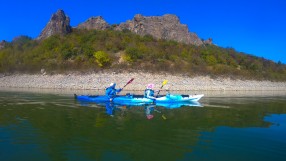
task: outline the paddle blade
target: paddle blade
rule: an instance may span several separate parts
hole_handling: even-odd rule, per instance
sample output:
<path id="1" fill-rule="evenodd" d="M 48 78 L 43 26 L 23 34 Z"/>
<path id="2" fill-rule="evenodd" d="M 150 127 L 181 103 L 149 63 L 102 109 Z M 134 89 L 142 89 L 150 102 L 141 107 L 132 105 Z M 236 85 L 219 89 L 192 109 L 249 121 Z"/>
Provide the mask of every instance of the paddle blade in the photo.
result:
<path id="1" fill-rule="evenodd" d="M 129 80 L 127 84 L 129 84 L 135 79 L 133 78 L 130 80 Z"/>
<path id="2" fill-rule="evenodd" d="M 160 88 L 161 90 L 166 83 L 167 85 L 168 80 L 164 80 L 161 87 Z"/>
<path id="3" fill-rule="evenodd" d="M 129 84 L 135 79 L 133 78 L 127 82 L 124 86 L 123 88 Z"/>
<path id="4" fill-rule="evenodd" d="M 166 83 L 167 85 L 168 80 L 164 80 L 162 84 L 163 87 Z"/>
<path id="5" fill-rule="evenodd" d="M 156 97 L 158 97 L 159 94 L 161 89 L 162 89 L 165 84 L 167 84 L 168 80 L 164 80 L 161 87 L 160 88 L 158 92 Z"/>

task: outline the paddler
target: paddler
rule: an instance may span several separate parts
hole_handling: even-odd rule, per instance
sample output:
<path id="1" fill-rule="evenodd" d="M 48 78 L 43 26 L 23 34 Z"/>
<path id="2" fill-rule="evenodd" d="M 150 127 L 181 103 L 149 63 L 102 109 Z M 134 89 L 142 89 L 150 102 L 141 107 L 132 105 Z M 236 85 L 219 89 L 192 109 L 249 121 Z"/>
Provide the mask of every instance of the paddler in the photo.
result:
<path id="1" fill-rule="evenodd" d="M 106 93 L 105 91 L 106 96 L 108 96 L 110 100 L 111 101 L 112 101 L 114 97 L 115 97 L 117 93 L 121 92 L 122 88 L 117 89 L 115 88 L 116 84 L 117 83 L 111 83 L 109 87 L 107 88 L 106 89 Z"/>
<path id="2" fill-rule="evenodd" d="M 154 86 L 154 84 L 148 84 L 144 92 L 144 98 L 148 98 L 154 100 L 156 100 L 156 97 L 154 95 L 155 91 L 153 90 Z"/>

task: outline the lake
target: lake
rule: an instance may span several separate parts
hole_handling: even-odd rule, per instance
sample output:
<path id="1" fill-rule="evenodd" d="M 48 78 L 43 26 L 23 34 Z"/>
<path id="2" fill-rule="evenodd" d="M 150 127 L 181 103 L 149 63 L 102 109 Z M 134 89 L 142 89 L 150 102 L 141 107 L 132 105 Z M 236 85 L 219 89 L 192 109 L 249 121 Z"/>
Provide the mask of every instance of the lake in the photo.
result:
<path id="1" fill-rule="evenodd" d="M 286 93 L 277 95 L 273 94 L 267 95 L 256 95 L 248 96 L 244 94 L 232 96 L 225 94 L 217 97 L 207 94 L 200 101 L 200 105 L 175 107 L 153 106 L 109 106 L 76 101 L 72 94 L 60 93 L 36 92 L 0 91 L 0 161 L 102 161 L 115 161 L 119 160 L 130 161 L 154 161 L 158 160 L 167 161 L 201 160 L 238 161 L 251 161 L 255 160 L 264 161 L 284 161 L 286 156 Z"/>

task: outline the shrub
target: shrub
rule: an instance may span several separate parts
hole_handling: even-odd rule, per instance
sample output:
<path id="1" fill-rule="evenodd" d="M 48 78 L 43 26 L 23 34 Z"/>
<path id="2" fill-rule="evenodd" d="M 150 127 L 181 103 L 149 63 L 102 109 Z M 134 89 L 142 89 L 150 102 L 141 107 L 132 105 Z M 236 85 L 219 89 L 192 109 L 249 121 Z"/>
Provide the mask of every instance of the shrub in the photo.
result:
<path id="1" fill-rule="evenodd" d="M 142 59 L 143 57 L 142 51 L 137 48 L 133 47 L 130 47 L 126 49 L 126 59 L 127 57 L 129 61 L 132 62 L 137 61 L 137 59 Z"/>
<path id="2" fill-rule="evenodd" d="M 206 61 L 208 65 L 216 65 L 217 64 L 217 60 L 213 55 L 210 55 L 206 56 Z"/>
<path id="3" fill-rule="evenodd" d="M 94 56 L 95 60 L 99 67 L 105 67 L 111 64 L 111 60 L 110 57 L 106 52 L 102 51 L 99 51 L 95 52 L 93 56 Z"/>

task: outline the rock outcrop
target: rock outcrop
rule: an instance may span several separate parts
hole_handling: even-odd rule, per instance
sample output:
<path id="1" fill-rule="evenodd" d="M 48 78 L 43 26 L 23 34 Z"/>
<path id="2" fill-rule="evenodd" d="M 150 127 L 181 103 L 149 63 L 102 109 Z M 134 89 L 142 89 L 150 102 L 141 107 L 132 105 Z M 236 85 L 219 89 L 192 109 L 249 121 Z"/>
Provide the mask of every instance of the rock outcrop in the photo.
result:
<path id="1" fill-rule="evenodd" d="M 205 43 L 203 44 L 208 44 L 209 45 L 213 44 L 212 40 L 213 42 L 212 38 L 209 38 L 209 39 L 202 41 Z"/>
<path id="2" fill-rule="evenodd" d="M 185 25 L 180 23 L 179 18 L 175 15 L 168 14 L 161 16 L 153 16 L 147 17 L 140 15 L 142 14 L 138 14 L 132 19 L 134 20 L 128 20 L 128 21 L 117 26 L 115 29 L 121 31 L 125 29 L 127 29 L 134 33 L 141 35 L 150 35 L 158 39 L 161 39 L 172 40 L 188 44 L 201 45 L 203 45 L 203 43 L 199 37 L 194 33 L 189 32 L 188 27 Z"/>
<path id="3" fill-rule="evenodd" d="M 2 49 L 6 46 L 7 42 L 4 40 L 3 39 L 0 43 L 0 51 Z"/>
<path id="4" fill-rule="evenodd" d="M 40 35 L 37 39 L 37 40 L 41 40 L 49 37 L 53 35 L 59 34 L 60 35 L 64 35 L 69 33 L 72 31 L 72 27 L 70 25 L 70 18 L 66 16 L 63 10 L 59 10 L 54 14 L 53 14 L 50 20 L 46 26 L 42 31 Z"/>
<path id="5" fill-rule="evenodd" d="M 104 20 L 102 16 L 98 16 L 96 17 L 92 17 L 90 18 L 86 21 L 78 25 L 77 28 L 81 29 L 94 30 L 92 29 L 99 30 L 104 30 L 110 28 L 110 25 Z"/>
<path id="6" fill-rule="evenodd" d="M 197 45 L 197 46 L 205 44 L 212 44 L 212 39 L 210 39 L 203 41 L 194 33 L 189 31 L 187 25 L 181 24 L 179 19 L 176 15 L 168 14 L 161 16 L 151 16 L 147 17 L 140 14 L 136 14 L 134 18 L 118 25 L 110 25 L 100 16 L 90 18 L 86 21 L 78 25 L 76 28 L 80 29 L 95 30 L 104 30 L 110 28 L 120 31 L 129 30 L 134 33 L 142 36 L 146 35 L 150 35 L 157 39 L 173 40 L 181 43 Z M 68 33 L 72 32 L 72 28 L 70 25 L 70 19 L 65 14 L 63 10 L 59 10 L 54 14 L 53 14 L 50 20 L 37 39 L 37 40 L 41 40 L 57 34 L 62 35 L 68 34 Z"/>

